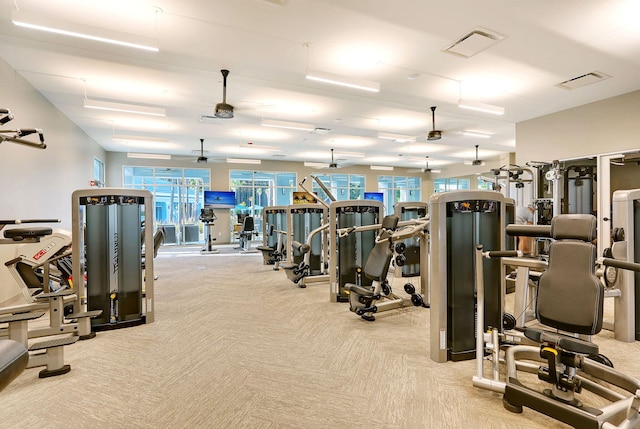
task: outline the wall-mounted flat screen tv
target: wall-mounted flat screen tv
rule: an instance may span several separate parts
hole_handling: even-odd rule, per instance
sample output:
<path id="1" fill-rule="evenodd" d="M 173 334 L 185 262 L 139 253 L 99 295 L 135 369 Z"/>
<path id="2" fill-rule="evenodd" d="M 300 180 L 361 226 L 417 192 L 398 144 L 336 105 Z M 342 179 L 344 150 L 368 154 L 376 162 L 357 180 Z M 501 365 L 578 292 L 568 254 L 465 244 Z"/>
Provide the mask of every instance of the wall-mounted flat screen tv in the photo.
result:
<path id="1" fill-rule="evenodd" d="M 235 208 L 235 191 L 204 191 L 204 205 L 208 207 L 215 208 Z"/>
<path id="2" fill-rule="evenodd" d="M 373 200 L 383 202 L 384 197 L 384 193 L 380 192 L 364 192 L 364 199 L 367 200 Z"/>

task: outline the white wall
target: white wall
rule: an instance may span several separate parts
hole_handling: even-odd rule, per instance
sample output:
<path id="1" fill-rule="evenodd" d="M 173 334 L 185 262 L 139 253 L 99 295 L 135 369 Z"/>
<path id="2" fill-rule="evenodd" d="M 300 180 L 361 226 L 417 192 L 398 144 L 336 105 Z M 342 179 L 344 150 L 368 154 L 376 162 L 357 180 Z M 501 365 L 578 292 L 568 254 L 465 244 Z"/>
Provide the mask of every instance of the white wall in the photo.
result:
<path id="1" fill-rule="evenodd" d="M 618 151 L 628 151 L 640 148 L 640 90 L 630 93 L 522 122 L 516 125 L 517 163 L 521 165 L 528 161 L 550 161 L 585 157 Z"/>
<path id="2" fill-rule="evenodd" d="M 71 230 L 71 195 L 74 190 L 89 187 L 89 180 L 93 178 L 93 163 L 94 157 L 105 161 L 105 151 L 57 109 L 4 61 L 0 58 L 0 107 L 10 109 L 15 116 L 14 120 L 4 125 L 2 129 L 31 128 L 43 128 L 47 148 L 43 150 L 6 142 L 0 145 L 0 182 L 2 186 L 0 193 L 0 218 L 7 219 L 48 218 L 59 218 L 63 222 L 56 227 Z"/>

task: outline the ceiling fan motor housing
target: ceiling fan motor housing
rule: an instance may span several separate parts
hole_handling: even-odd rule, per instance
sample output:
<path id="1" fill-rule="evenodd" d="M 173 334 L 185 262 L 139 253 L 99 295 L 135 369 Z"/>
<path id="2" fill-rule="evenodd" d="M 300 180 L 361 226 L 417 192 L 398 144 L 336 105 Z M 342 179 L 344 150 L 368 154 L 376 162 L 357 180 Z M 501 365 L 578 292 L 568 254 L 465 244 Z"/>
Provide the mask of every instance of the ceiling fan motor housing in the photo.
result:
<path id="1" fill-rule="evenodd" d="M 441 131 L 437 130 L 431 130 L 433 131 L 429 131 L 427 138 L 429 140 L 437 140 L 441 139 L 442 135 Z"/>
<path id="2" fill-rule="evenodd" d="M 234 117 L 234 107 L 226 102 L 226 81 L 229 71 L 224 68 L 221 72 L 223 79 L 223 101 L 217 104 L 215 110 L 215 114 L 214 112 L 215 117 L 223 119 L 230 119 Z"/>
<path id="3" fill-rule="evenodd" d="M 233 106 L 229 104 L 225 103 L 218 103 L 216 106 L 215 111 L 215 115 L 217 118 L 226 119 L 230 119 L 234 117 L 234 115 Z"/>

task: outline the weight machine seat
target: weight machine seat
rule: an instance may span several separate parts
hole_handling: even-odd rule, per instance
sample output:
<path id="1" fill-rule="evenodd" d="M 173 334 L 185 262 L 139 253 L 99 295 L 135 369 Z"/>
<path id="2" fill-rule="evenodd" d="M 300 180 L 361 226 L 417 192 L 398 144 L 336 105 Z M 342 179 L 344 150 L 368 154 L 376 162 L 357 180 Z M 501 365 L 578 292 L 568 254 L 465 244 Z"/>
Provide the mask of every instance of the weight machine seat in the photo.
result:
<path id="1" fill-rule="evenodd" d="M 0 340 L 0 390 L 4 389 L 9 384 L 25 369 L 28 363 L 29 357 L 27 349 L 20 343 L 16 341 L 7 339 Z"/>
<path id="2" fill-rule="evenodd" d="M 554 332 L 537 329 L 525 328 L 524 334 L 528 338 L 538 343 L 550 343 L 555 344 L 558 348 L 571 351 L 578 354 L 589 355 L 596 355 L 599 353 L 599 349 L 597 345 L 591 342 L 577 338 Z"/>
<path id="3" fill-rule="evenodd" d="M 604 286 L 595 275 L 596 261 L 596 248 L 592 242 L 596 236 L 596 217 L 584 214 L 564 214 L 553 217 L 551 225 L 551 237 L 555 240 L 550 244 L 548 269 L 540 276 L 537 292 L 535 317 L 543 324 L 553 329 L 577 334 L 594 335 L 602 330 L 603 314 Z M 598 346 L 594 343 L 549 329 L 525 328 L 525 336 L 540 343 L 540 356 L 547 359 L 547 366 L 538 368 L 538 378 L 551 384 L 554 388 L 543 393 L 525 386 L 514 376 L 508 376 L 503 399 L 505 409 L 520 413 L 524 405 L 576 427 L 584 428 L 591 427 L 597 428 L 600 410 L 587 411 L 573 395 L 581 391 L 581 383 L 574 378 L 575 369 L 584 369 L 583 357 L 598 355 Z M 603 364 L 594 374 L 604 380 L 613 372 Z M 563 373 L 556 371 L 563 364 Z M 514 362 L 507 362 L 508 368 Z"/>
<path id="4" fill-rule="evenodd" d="M 376 239 L 377 241 L 367 258 L 363 272 L 367 278 L 374 281 L 381 282 L 386 279 L 393 254 L 391 243 L 386 239 L 397 227 L 399 220 L 399 216 L 395 215 L 387 215 L 383 220 L 381 226 L 382 232 Z M 365 297 L 374 297 L 375 291 L 370 287 L 364 287 L 353 284 L 346 284 L 345 287 L 352 292 Z"/>
<path id="5" fill-rule="evenodd" d="M 33 238 L 42 237 L 53 233 L 52 229 L 47 227 L 39 227 L 37 228 L 15 228 L 9 229 L 4 231 L 4 237 L 16 241 L 21 241 L 27 238 Z"/>
<path id="6" fill-rule="evenodd" d="M 393 252 L 390 245 L 387 241 L 376 243 L 376 244 L 368 256 L 363 272 L 366 277 L 375 281 L 382 282 L 387 276 L 391 260 L 393 256 Z M 352 292 L 354 292 L 360 295 L 370 297 L 374 295 L 374 290 L 370 287 L 364 287 L 353 284 L 346 284 L 347 288 Z"/>

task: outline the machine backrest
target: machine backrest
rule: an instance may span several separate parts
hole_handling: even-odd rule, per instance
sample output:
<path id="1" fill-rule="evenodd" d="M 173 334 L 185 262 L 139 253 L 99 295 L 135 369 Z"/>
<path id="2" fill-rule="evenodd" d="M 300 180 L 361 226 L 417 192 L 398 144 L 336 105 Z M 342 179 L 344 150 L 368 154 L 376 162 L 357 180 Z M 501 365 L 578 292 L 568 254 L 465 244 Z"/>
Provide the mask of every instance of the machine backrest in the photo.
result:
<path id="1" fill-rule="evenodd" d="M 254 230 L 254 218 L 251 216 L 246 216 L 243 221 L 243 226 L 242 231 L 245 232 L 253 232 Z"/>
<path id="2" fill-rule="evenodd" d="M 390 263 L 393 256 L 393 251 L 389 242 L 386 240 L 376 243 L 368 256 L 364 269 L 364 273 L 367 278 L 376 281 L 383 281 L 387 276 Z M 399 216 L 395 215 L 388 215 L 383 218 L 381 231 L 376 238 L 387 238 L 397 227 Z"/>
<path id="3" fill-rule="evenodd" d="M 589 335 L 597 334 L 602 328 L 603 313 L 604 287 L 595 274 L 596 258 L 596 248 L 592 242 L 596 237 L 596 219 L 593 215 L 579 214 L 564 214 L 553 217 L 551 225 L 551 236 L 555 241 L 550 244 L 548 269 L 540 276 L 537 295 L 536 314 L 539 321 L 545 325 L 567 332 Z"/>

